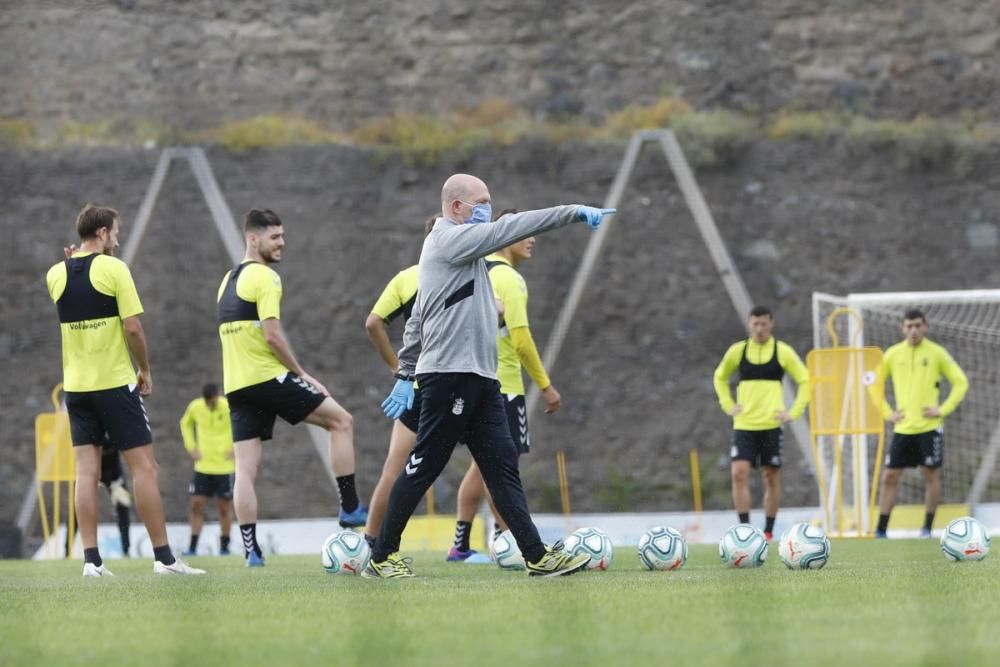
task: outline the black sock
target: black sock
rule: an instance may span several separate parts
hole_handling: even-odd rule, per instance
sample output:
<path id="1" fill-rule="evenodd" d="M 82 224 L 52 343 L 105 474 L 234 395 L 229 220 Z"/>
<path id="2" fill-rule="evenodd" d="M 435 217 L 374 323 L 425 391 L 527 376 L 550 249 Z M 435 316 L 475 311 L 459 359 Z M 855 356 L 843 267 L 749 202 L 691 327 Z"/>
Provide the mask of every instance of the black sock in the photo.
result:
<path id="1" fill-rule="evenodd" d="M 190 536 L 189 551 L 194 552 L 196 551 L 198 542 L 201 534 L 192 533 Z"/>
<path id="2" fill-rule="evenodd" d="M 102 566 L 103 562 L 101 556 L 100 556 L 98 547 L 84 548 L 84 563 L 91 563 L 98 567 Z"/>
<path id="3" fill-rule="evenodd" d="M 262 552 L 257 542 L 256 535 L 256 523 L 251 523 L 247 524 L 240 524 L 240 530 L 247 557 L 252 550 L 255 554 L 262 557 Z"/>
<path id="4" fill-rule="evenodd" d="M 877 530 L 880 532 L 886 532 L 890 516 L 887 512 L 886 514 L 879 514 L 879 520 Z"/>
<path id="5" fill-rule="evenodd" d="M 355 475 L 351 474 L 338 477 L 336 479 L 341 502 L 341 506 L 344 511 L 350 513 L 357 509 L 359 502 L 355 485 Z"/>
<path id="6" fill-rule="evenodd" d="M 154 554 L 154 560 L 158 561 L 166 565 L 170 565 L 175 564 L 176 560 L 172 553 L 170 546 L 167 544 L 162 546 L 153 548 Z"/>
<path id="7" fill-rule="evenodd" d="M 749 514 L 748 512 L 746 513 L 738 513 L 740 523 L 745 524 L 749 523 Z"/>
<path id="8" fill-rule="evenodd" d="M 370 549 L 374 549 L 376 544 L 377 538 L 378 537 L 370 535 L 365 533 L 364 538 Z"/>
<path id="9" fill-rule="evenodd" d="M 772 533 L 773 531 L 775 520 L 775 516 L 766 517 L 764 532 L 768 533 Z"/>
<path id="10" fill-rule="evenodd" d="M 472 522 L 461 521 L 457 521 L 454 542 L 454 548 L 460 551 L 468 551 L 470 548 L 469 544 Z"/>
<path id="11" fill-rule="evenodd" d="M 924 530 L 931 530 L 933 522 L 935 516 L 935 512 L 929 512 L 925 514 Z"/>
<path id="12" fill-rule="evenodd" d="M 493 537 L 494 541 L 499 535 L 503 533 L 503 531 L 498 523 L 494 523 Z"/>
<path id="13" fill-rule="evenodd" d="M 230 538 L 227 534 L 220 537 L 220 551 L 228 551 L 230 544 Z"/>
<path id="14" fill-rule="evenodd" d="M 115 505 L 116 509 L 118 524 L 122 545 L 123 555 L 128 555 L 130 548 L 130 541 L 129 537 L 130 525 L 130 511 L 129 507 L 122 505 Z"/>

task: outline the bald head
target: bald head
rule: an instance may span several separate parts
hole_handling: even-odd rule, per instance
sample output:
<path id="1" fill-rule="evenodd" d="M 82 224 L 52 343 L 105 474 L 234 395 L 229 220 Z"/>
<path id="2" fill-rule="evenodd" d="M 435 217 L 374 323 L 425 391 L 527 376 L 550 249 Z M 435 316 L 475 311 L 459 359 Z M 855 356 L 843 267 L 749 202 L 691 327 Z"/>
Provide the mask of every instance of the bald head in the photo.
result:
<path id="1" fill-rule="evenodd" d="M 491 203 L 490 195 L 486 185 L 480 178 L 467 174 L 454 174 L 447 179 L 443 185 L 441 195 L 442 213 L 445 217 L 457 222 L 462 222 L 469 216 L 472 204 Z"/>

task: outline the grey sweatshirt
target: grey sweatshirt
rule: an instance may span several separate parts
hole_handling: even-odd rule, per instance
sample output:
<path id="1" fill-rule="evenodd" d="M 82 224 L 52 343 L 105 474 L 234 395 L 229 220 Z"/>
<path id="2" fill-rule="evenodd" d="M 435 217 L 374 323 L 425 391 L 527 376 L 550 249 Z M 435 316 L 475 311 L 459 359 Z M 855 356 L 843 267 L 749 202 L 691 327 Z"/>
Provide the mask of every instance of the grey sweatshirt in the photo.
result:
<path id="1" fill-rule="evenodd" d="M 409 374 L 440 373 L 471 373 L 496 380 L 498 322 L 496 305 L 484 257 L 525 238 L 561 227 L 576 221 L 576 205 L 567 205 L 503 216 L 493 223 L 459 224 L 446 218 L 439 218 L 424 242 L 419 263 L 419 285 L 415 304 L 404 331 L 403 345 L 398 355 L 400 372 Z"/>

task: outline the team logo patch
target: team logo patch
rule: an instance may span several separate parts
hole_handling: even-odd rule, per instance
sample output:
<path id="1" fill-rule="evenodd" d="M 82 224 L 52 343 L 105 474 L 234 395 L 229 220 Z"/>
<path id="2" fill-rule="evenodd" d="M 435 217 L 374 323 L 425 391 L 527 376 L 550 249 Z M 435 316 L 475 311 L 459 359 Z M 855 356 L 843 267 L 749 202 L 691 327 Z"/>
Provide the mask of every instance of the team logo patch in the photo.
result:
<path id="1" fill-rule="evenodd" d="M 464 400 L 461 398 L 456 398 L 453 405 L 452 410 L 453 415 L 461 415 L 464 410 Z"/>

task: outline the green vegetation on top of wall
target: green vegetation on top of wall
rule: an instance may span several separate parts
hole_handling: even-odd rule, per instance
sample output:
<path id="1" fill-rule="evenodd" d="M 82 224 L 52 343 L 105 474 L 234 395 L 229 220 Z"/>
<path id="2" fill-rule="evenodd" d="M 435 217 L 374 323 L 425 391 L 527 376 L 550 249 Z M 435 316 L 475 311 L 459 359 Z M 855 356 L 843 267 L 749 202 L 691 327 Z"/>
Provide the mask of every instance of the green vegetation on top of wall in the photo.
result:
<path id="1" fill-rule="evenodd" d="M 782 112 L 762 123 L 759 118 L 734 111 L 694 109 L 686 100 L 675 95 L 664 95 L 648 104 L 631 104 L 610 114 L 598 123 L 588 123 L 579 118 L 540 122 L 506 100 L 488 99 L 477 106 L 442 115 L 406 111 L 368 120 L 349 131 L 333 129 L 313 119 L 271 114 L 227 122 L 192 133 L 162 123 L 140 119 L 86 123 L 67 121 L 42 134 L 29 120 L 0 118 L 0 148 L 42 149 L 59 146 L 149 146 L 190 143 L 215 144 L 233 152 L 285 146 L 335 144 L 371 147 L 388 153 L 397 152 L 410 164 L 429 165 L 448 157 L 464 157 L 482 147 L 508 146 L 523 139 L 538 139 L 554 143 L 626 141 L 636 130 L 669 127 L 676 132 L 694 166 L 722 165 L 734 159 L 747 144 L 762 137 L 772 141 L 831 141 L 851 151 L 892 150 L 901 168 L 967 167 L 975 153 L 987 145 L 1000 144 L 1000 124 L 976 114 L 964 113 L 954 118 L 937 119 L 921 116 L 908 121 L 876 119 L 854 114 L 819 112 Z"/>

